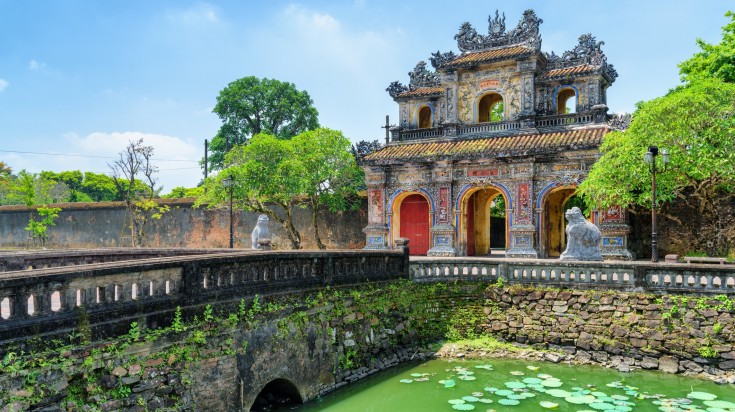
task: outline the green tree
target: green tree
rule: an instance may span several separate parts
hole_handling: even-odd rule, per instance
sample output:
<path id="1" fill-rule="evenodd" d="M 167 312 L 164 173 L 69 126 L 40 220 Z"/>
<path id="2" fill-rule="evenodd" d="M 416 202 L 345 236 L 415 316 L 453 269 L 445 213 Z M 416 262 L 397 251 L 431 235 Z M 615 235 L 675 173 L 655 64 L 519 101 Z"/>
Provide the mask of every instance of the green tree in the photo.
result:
<path id="1" fill-rule="evenodd" d="M 499 122 L 504 120 L 504 103 L 501 101 L 496 103 L 491 107 L 489 115 L 489 122 Z"/>
<path id="2" fill-rule="evenodd" d="M 91 198 L 82 191 L 83 187 L 84 176 L 81 171 L 76 170 L 74 171 L 66 171 L 60 172 L 42 171 L 40 174 L 42 178 L 53 183 L 53 187 L 49 190 L 54 193 L 66 193 L 66 196 L 56 196 L 55 201 L 82 202 L 91 201 Z"/>
<path id="3" fill-rule="evenodd" d="M 674 90 L 665 96 L 643 103 L 639 103 L 628 131 L 608 133 L 600 149 L 603 155 L 590 171 L 588 178 L 579 186 L 587 201 L 597 208 L 617 204 L 627 207 L 633 205 L 651 207 L 651 175 L 646 164 L 642 160 L 648 146 L 654 145 L 669 151 L 671 160 L 667 172 L 657 175 L 657 196 L 660 203 L 677 199 L 696 208 L 698 214 L 717 222 L 719 235 L 724 228 L 722 207 L 732 196 L 735 189 L 735 85 L 716 79 L 698 78 L 687 85 Z M 726 237 L 717 235 L 716 241 L 721 242 Z M 724 245 L 720 244 L 717 248 L 721 251 Z M 700 237 L 701 231 L 692 235 Z"/>
<path id="4" fill-rule="evenodd" d="M 701 39 L 697 39 L 697 43 L 701 50 L 692 57 L 679 65 L 682 80 L 686 82 L 690 82 L 700 78 L 716 78 L 729 83 L 735 83 L 735 13 L 729 11 L 724 15 L 730 18 L 730 22 L 722 28 L 723 39 L 719 44 L 709 44 Z"/>
<path id="5" fill-rule="evenodd" d="M 308 203 L 312 211 L 311 221 L 314 230 L 316 243 L 319 249 L 326 249 L 321 239 L 318 228 L 318 217 L 320 209 L 327 207 L 331 212 L 335 212 L 358 207 L 360 203 L 357 193 L 358 189 L 364 178 L 363 172 L 357 165 L 355 159 L 350 150 L 351 146 L 350 141 L 339 131 L 323 128 L 319 128 L 313 131 L 304 132 L 294 137 L 291 141 L 293 145 L 296 159 L 300 164 L 304 179 L 303 188 Z"/>
<path id="6" fill-rule="evenodd" d="M 213 112 L 219 116 L 223 123 L 210 145 L 210 164 L 213 170 L 220 170 L 225 166 L 223 162 L 225 153 L 236 146 L 245 143 L 249 137 L 261 133 L 270 134 L 282 139 L 288 139 L 304 131 L 312 130 L 318 127 L 318 113 L 309 94 L 305 91 L 299 91 L 294 84 L 266 78 L 260 79 L 254 76 L 248 76 L 232 82 L 219 93 Z"/>
<path id="7" fill-rule="evenodd" d="M 41 247 L 45 246 L 48 236 L 48 226 L 54 226 L 59 213 L 63 209 L 59 208 L 50 208 L 46 206 L 42 206 L 37 209 L 37 212 L 40 218 L 39 221 L 32 217 L 30 218 L 28 226 L 24 229 L 30 232 L 34 240 L 39 239 Z"/>
<path id="8" fill-rule="evenodd" d="M 24 168 L 15 176 L 10 176 L 7 184 L 8 190 L 4 203 L 7 204 L 20 204 L 29 207 L 34 205 L 50 203 L 49 189 L 52 183 L 42 178 L 39 174 L 27 172 Z"/>
<path id="9" fill-rule="evenodd" d="M 142 138 L 135 142 L 130 141 L 124 150 L 119 153 L 119 158 L 109 165 L 112 173 L 112 179 L 118 192 L 125 201 L 131 221 L 130 227 L 132 246 L 141 246 L 144 241 L 145 235 L 144 229 L 149 219 L 160 219 L 165 212 L 169 210 L 168 206 L 159 204 L 154 201 L 160 191 L 157 185 L 156 174 L 158 170 L 152 163 L 154 151 L 152 146 L 145 146 Z"/>
<path id="10" fill-rule="evenodd" d="M 121 196 L 117 189 L 113 178 L 105 174 L 99 174 L 91 172 L 85 172 L 83 181 L 80 188 L 81 192 L 95 202 L 120 201 L 124 200 Z M 127 193 L 127 187 L 126 182 L 120 181 L 120 184 L 124 186 L 122 193 Z M 82 194 L 78 197 L 82 198 Z"/>
<path id="11" fill-rule="evenodd" d="M 204 194 L 204 187 L 187 188 L 182 186 L 178 186 L 173 188 L 169 194 L 163 195 L 160 197 L 165 198 L 195 198 L 200 196 Z"/>
<path id="12" fill-rule="evenodd" d="M 292 248 L 298 250 L 301 246 L 301 236 L 293 223 L 293 207 L 299 204 L 298 197 L 303 191 L 304 183 L 302 166 L 295 158 L 294 150 L 291 142 L 268 134 L 257 134 L 252 137 L 247 145 L 236 146 L 227 154 L 226 161 L 230 166 L 216 175 L 207 179 L 204 184 L 206 193 L 196 201 L 195 206 L 204 205 L 211 207 L 221 207 L 229 202 L 229 188 L 225 188 L 222 182 L 225 178 L 232 178 L 233 201 L 236 207 L 258 213 L 266 214 L 272 220 L 283 226 Z"/>

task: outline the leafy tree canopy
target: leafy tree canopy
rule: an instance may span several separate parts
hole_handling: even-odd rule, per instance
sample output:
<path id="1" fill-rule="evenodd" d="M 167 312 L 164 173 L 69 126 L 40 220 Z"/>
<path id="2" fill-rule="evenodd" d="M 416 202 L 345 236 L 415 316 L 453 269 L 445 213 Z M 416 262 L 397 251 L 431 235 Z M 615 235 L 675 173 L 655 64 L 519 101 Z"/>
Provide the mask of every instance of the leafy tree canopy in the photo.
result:
<path id="1" fill-rule="evenodd" d="M 642 158 L 648 147 L 654 145 L 669 151 L 671 158 L 668 172 L 657 175 L 658 197 L 663 202 L 684 196 L 684 189 L 692 191 L 687 194 L 695 199 L 701 212 L 717 210 L 711 205 L 719 193 L 731 193 L 735 190 L 735 85 L 716 79 L 699 78 L 688 85 L 674 90 L 665 96 L 639 104 L 628 131 L 609 133 L 600 149 L 603 155 L 591 170 L 588 178 L 580 185 L 580 189 L 591 203 L 599 207 L 617 204 L 624 206 L 639 205 L 651 207 L 651 175 Z"/>
<path id="2" fill-rule="evenodd" d="M 219 116 L 223 123 L 210 145 L 210 163 L 215 170 L 223 168 L 223 157 L 225 152 L 237 145 L 245 143 L 249 137 L 262 133 L 266 133 L 282 139 L 288 139 L 302 132 L 318 128 L 318 113 L 309 94 L 305 91 L 299 91 L 294 84 L 266 78 L 260 79 L 254 76 L 249 76 L 233 81 L 220 92 L 213 112 Z"/>
<path id="3" fill-rule="evenodd" d="M 312 226 L 314 230 L 317 246 L 321 249 L 326 248 L 321 240 L 318 228 L 318 217 L 321 206 L 326 206 L 330 211 L 335 212 L 358 207 L 360 203 L 356 194 L 364 179 L 363 171 L 359 168 L 351 151 L 350 141 L 339 131 L 326 128 L 319 128 L 313 131 L 304 132 L 294 137 L 291 141 L 295 151 L 295 155 L 303 170 L 303 190 L 311 206 L 312 212 Z"/>
<path id="4" fill-rule="evenodd" d="M 173 188 L 170 193 L 160 197 L 165 198 L 195 198 L 200 196 L 204 194 L 204 188 L 202 187 L 187 188 L 182 186 L 178 186 Z"/>
<path id="5" fill-rule="evenodd" d="M 729 83 L 735 83 L 735 13 L 730 11 L 725 14 L 731 21 L 722 28 L 723 37 L 721 43 L 712 45 L 706 42 L 701 39 L 697 39 L 697 43 L 701 50 L 692 57 L 679 65 L 681 75 L 683 81 L 688 82 L 701 78 L 716 78 Z"/>

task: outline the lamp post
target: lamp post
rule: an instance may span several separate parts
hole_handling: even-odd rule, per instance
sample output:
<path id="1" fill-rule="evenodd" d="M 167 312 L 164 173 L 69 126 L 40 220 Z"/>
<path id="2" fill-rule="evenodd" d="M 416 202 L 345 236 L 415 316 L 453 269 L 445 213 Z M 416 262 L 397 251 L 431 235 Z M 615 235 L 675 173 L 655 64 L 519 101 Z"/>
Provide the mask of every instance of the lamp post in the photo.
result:
<path id="1" fill-rule="evenodd" d="M 650 146 L 644 156 L 645 161 L 648 165 L 652 176 L 652 255 L 651 262 L 658 262 L 658 238 L 656 212 L 657 205 L 656 194 L 656 173 L 658 172 L 662 173 L 666 171 L 667 164 L 669 163 L 669 154 L 666 149 L 662 149 L 661 154 L 663 166 L 661 170 L 657 170 L 656 159 L 659 153 L 658 146 Z"/>
<path id="2" fill-rule="evenodd" d="M 229 189 L 229 248 L 234 248 L 233 225 L 233 180 L 231 176 L 222 180 L 223 186 Z"/>

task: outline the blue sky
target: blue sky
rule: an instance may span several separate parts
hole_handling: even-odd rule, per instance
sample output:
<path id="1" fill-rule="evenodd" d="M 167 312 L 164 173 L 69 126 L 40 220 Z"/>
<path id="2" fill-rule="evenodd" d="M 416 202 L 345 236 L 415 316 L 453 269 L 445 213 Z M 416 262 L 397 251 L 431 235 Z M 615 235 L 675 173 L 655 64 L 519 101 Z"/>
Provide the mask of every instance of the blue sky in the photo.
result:
<path id="1" fill-rule="evenodd" d="M 142 137 L 147 145 L 154 146 L 160 181 L 166 193 L 174 186 L 194 187 L 202 177 L 196 161 L 202 157 L 204 142 L 215 134 L 221 122 L 211 112 L 219 91 L 236 78 L 253 75 L 291 82 L 312 96 L 322 125 L 343 131 L 352 141 L 382 139 L 385 114 L 397 117 L 397 106 L 384 90 L 391 81 L 408 82 L 407 72 L 436 50 L 458 52 L 454 38 L 462 22 L 469 21 L 480 33 L 486 33 L 488 16 L 498 9 L 506 14 L 506 27 L 515 27 L 525 9 L 532 8 L 542 20 L 542 50 L 559 54 L 574 47 L 580 34 L 590 33 L 604 43 L 603 50 L 620 75 L 607 94 L 611 112 L 633 112 L 636 102 L 658 97 L 679 82 L 677 63 L 697 52 L 695 38 L 719 43 L 727 9 L 735 9 L 730 2 L 719 0 L 517 1 L 495 2 L 465 0 L 443 1 L 422 0 L 288 1 L 167 1 L 0 0 L 0 159 L 18 171 L 77 170 L 109 173 L 108 163 L 132 140 Z"/>

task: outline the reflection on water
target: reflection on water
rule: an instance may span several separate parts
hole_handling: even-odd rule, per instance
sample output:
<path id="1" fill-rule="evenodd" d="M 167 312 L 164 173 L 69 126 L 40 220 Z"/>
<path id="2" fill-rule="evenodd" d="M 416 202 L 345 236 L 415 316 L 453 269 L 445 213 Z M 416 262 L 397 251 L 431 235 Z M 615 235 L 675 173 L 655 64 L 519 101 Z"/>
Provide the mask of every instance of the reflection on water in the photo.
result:
<path id="1" fill-rule="evenodd" d="M 718 411 L 735 412 L 735 392 L 731 386 L 721 386 L 708 381 L 654 372 L 640 371 L 625 373 L 599 367 L 566 365 L 501 359 L 454 361 L 439 359 L 387 371 L 308 404 L 280 410 L 352 412 L 407 411 L 448 411 L 459 410 L 492 411 L 536 411 L 548 408 L 558 411 L 592 411 L 596 410 L 653 412 L 658 411 Z"/>

